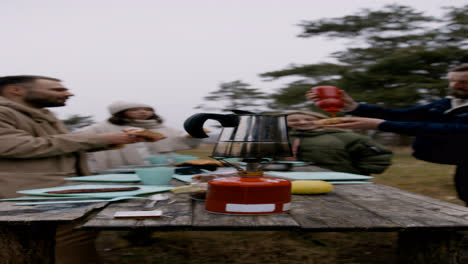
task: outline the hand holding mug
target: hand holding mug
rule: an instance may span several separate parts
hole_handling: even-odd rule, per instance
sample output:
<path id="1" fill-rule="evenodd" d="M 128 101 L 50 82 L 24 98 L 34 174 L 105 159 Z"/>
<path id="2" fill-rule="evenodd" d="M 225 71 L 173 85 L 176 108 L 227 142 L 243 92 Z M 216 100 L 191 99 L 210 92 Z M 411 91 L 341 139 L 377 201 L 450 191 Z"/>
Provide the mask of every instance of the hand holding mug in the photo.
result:
<path id="1" fill-rule="evenodd" d="M 341 101 L 342 103 L 341 110 L 346 112 L 351 111 L 357 108 L 358 104 L 343 90 L 339 89 L 335 87 L 337 89 L 338 97 Z M 319 89 L 313 89 L 317 87 L 314 87 L 306 93 L 306 98 L 309 100 L 314 101 L 314 103 L 318 104 L 318 103 L 321 99 L 320 95 L 317 90 Z M 332 96 L 336 96 L 335 91 L 332 91 L 331 94 Z M 325 96 L 331 93 L 324 93 Z M 329 86 L 327 87 L 331 87 L 333 86 Z"/>

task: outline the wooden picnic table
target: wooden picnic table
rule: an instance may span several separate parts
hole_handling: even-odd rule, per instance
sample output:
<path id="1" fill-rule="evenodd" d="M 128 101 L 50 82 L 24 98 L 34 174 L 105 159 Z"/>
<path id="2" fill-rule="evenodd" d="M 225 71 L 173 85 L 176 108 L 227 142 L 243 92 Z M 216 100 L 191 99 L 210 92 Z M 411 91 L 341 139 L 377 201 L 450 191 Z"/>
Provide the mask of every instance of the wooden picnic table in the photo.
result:
<path id="1" fill-rule="evenodd" d="M 156 207 L 164 212 L 162 218 L 137 220 L 133 219 L 116 219 L 112 216 L 118 211 L 130 211 L 141 210 L 146 200 L 128 200 L 110 203 L 25 206 L 15 206 L 13 202 L 0 202 L 0 260 L 15 260 L 11 263 L 53 263 L 54 230 L 57 224 L 74 222 L 81 223 L 82 230 L 133 230 L 138 229 L 156 231 L 177 231 L 208 230 L 212 231 L 241 230 L 297 230 L 308 232 L 399 232 L 399 263 L 409 264 L 414 263 L 435 264 L 454 263 L 454 255 L 461 239 L 459 231 L 468 230 L 468 208 L 380 184 L 339 184 L 332 192 L 322 195 L 293 195 L 290 213 L 267 215 L 224 215 L 205 212 L 203 201 L 191 199 L 188 194 L 175 195 L 169 192 L 170 199 L 158 202 Z M 297 169 L 304 171 L 324 171 L 317 167 L 310 166 Z M 23 259 L 17 259 L 19 254 Z M 178 180 L 175 184 L 181 184 Z"/>

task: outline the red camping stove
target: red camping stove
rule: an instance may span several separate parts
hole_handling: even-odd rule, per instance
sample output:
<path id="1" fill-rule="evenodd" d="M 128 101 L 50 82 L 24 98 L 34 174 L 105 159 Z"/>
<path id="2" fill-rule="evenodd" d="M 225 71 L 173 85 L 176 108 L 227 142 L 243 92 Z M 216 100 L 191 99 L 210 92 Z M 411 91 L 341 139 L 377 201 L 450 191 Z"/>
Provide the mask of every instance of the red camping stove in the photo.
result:
<path id="1" fill-rule="evenodd" d="M 290 208 L 291 196 L 291 185 L 290 181 L 283 179 L 271 177 L 263 177 L 263 171 L 250 172 L 248 171 L 238 171 L 239 176 L 225 177 L 218 178 L 208 181 L 208 188 L 205 203 L 205 209 L 210 212 L 228 214 L 271 214 L 288 212 Z"/>

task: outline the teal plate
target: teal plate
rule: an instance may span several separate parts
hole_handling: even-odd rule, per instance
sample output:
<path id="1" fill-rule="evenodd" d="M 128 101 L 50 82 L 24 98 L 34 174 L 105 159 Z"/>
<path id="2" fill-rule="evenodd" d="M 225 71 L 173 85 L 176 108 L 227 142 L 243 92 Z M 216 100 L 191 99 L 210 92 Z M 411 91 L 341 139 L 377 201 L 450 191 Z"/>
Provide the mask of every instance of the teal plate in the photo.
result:
<path id="1" fill-rule="evenodd" d="M 334 185 L 351 184 L 374 184 L 374 182 L 364 181 L 328 181 L 326 182 L 330 183 Z"/>
<path id="2" fill-rule="evenodd" d="M 271 164 L 289 164 L 295 166 L 306 166 L 310 164 L 310 162 L 298 161 L 272 161 Z M 242 166 L 244 166 L 248 164 L 245 162 L 240 161 L 238 158 L 228 158 L 223 160 L 226 161 L 233 163 L 236 163 Z M 262 163 L 264 163 L 263 161 Z"/>
<path id="3" fill-rule="evenodd" d="M 192 175 L 175 175 L 172 177 L 183 182 L 187 182 L 189 183 L 193 181 L 192 177 L 196 175 L 197 175 L 199 174 L 196 174 Z"/>
<path id="4" fill-rule="evenodd" d="M 18 191 L 17 193 L 34 196 L 52 196 L 59 197 L 57 196 L 68 197 L 78 197 L 101 198 L 112 198 L 124 196 L 135 196 L 168 191 L 174 188 L 173 186 L 142 185 L 99 185 L 78 185 L 64 186 L 48 188 L 27 190 Z M 91 189 L 114 188 L 121 188 L 123 187 L 139 187 L 139 190 L 129 191 L 108 192 L 90 193 L 86 193 L 64 194 L 51 194 L 45 192 L 52 191 L 70 190 L 83 189 Z"/>
<path id="5" fill-rule="evenodd" d="M 155 167 L 164 165 L 168 165 L 167 163 L 165 164 L 155 164 L 139 165 L 125 165 L 119 166 L 116 168 L 138 168 Z"/>
<path id="6" fill-rule="evenodd" d="M 294 166 L 307 166 L 311 163 L 308 162 L 300 161 L 274 161 L 273 164 L 290 164 Z"/>
<path id="7" fill-rule="evenodd" d="M 127 183 L 140 182 L 140 180 L 136 174 L 103 174 L 105 175 L 86 176 L 76 177 L 72 177 L 64 178 L 65 180 L 83 182 L 116 182 Z"/>
<path id="8" fill-rule="evenodd" d="M 268 171 L 267 174 L 274 176 L 287 178 L 293 180 L 312 180 L 335 181 L 341 181 L 362 180 L 366 180 L 374 177 L 368 176 L 355 174 L 338 172 L 286 172 L 272 171 Z"/>
<path id="9" fill-rule="evenodd" d="M 348 181 L 361 181 L 358 183 L 367 183 L 361 180 L 367 180 L 373 178 L 373 177 L 361 175 L 345 173 L 335 172 L 283 172 L 269 171 L 265 172 L 265 176 L 275 176 L 280 177 L 287 178 L 291 180 L 313 180 L 334 181 L 333 184 L 345 184 L 344 182 L 352 183 Z M 174 175 L 173 178 L 185 182 L 189 183 L 193 181 L 192 177 L 195 175 Z"/>

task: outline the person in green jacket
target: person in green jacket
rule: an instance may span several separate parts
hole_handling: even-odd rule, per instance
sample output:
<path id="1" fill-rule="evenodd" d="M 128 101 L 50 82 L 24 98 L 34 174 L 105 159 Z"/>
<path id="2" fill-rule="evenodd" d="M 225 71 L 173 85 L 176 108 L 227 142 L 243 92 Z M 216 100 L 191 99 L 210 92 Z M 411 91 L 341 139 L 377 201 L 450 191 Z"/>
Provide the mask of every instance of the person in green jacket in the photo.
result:
<path id="1" fill-rule="evenodd" d="M 290 130 L 289 135 L 294 156 L 288 159 L 310 162 L 317 166 L 334 171 L 366 175 L 382 173 L 391 163 L 392 155 L 392 151 L 377 143 L 369 137 L 348 130 L 338 129 L 320 129 L 314 123 L 314 121 L 328 117 L 322 114 L 316 112 L 302 111 L 287 111 L 287 125 Z"/>

